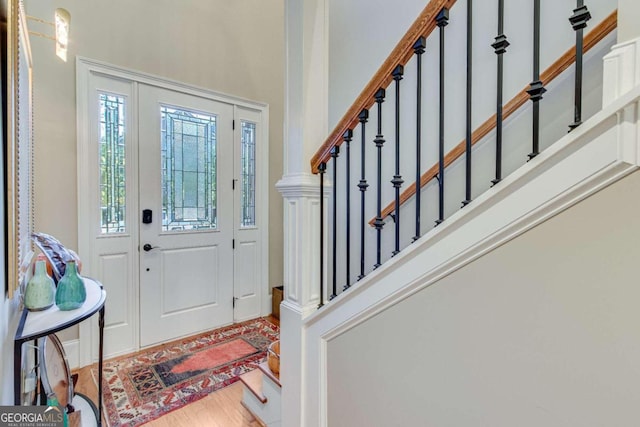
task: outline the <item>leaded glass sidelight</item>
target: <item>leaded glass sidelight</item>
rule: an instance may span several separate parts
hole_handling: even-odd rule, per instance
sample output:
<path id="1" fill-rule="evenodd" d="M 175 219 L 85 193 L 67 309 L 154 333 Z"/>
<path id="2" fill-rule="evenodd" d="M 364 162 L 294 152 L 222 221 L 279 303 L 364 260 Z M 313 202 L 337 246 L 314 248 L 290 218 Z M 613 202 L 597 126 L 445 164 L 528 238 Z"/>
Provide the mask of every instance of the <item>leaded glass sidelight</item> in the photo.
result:
<path id="1" fill-rule="evenodd" d="M 241 227 L 253 227 L 256 225 L 255 204 L 255 182 L 256 176 L 255 171 L 256 131 L 256 123 L 242 121 L 241 124 L 241 216 Z"/>
<path id="2" fill-rule="evenodd" d="M 216 117 L 208 114 L 185 110 L 167 106 L 161 106 L 161 116 L 162 208 L 162 226 L 164 231 L 172 231 L 202 229 L 213 229 L 217 228 L 216 155 Z"/>
<path id="3" fill-rule="evenodd" d="M 126 233 L 126 180 L 125 157 L 126 152 L 125 123 L 125 97 L 104 93 L 99 93 L 100 126 L 99 145 L 101 218 L 101 234 Z"/>

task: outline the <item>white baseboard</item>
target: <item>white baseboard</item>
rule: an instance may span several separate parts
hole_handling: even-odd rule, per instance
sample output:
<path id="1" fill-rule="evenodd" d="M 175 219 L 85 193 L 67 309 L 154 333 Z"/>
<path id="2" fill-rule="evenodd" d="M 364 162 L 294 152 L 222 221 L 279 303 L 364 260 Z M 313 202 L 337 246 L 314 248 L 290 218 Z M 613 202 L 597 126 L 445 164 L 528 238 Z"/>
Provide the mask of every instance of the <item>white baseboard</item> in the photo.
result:
<path id="1" fill-rule="evenodd" d="M 272 294 L 268 295 L 267 296 L 264 300 L 262 308 L 262 316 L 269 316 L 272 312 L 272 298 L 273 298 Z"/>
<path id="2" fill-rule="evenodd" d="M 63 342 L 63 347 L 66 354 L 67 359 L 70 369 L 76 369 L 80 367 L 80 360 L 79 339 L 74 339 L 76 340 L 71 340 Z"/>

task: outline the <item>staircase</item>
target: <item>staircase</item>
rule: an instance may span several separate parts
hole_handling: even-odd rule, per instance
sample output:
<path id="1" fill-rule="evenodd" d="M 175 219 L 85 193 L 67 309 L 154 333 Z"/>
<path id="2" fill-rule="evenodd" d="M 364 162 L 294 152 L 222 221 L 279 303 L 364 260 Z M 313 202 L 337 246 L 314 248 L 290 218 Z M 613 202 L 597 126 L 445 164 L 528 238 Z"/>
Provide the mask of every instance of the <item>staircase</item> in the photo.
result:
<path id="1" fill-rule="evenodd" d="M 558 40 L 553 47 L 558 53 L 541 61 L 540 34 L 551 30 L 542 23 L 550 21 L 537 0 L 528 3 L 533 13 L 517 15 L 532 22 L 530 60 L 528 84 L 520 91 L 519 77 L 505 73 L 504 60 L 520 48 L 503 34 L 504 2 L 496 1 L 498 33 L 493 35 L 491 75 L 466 50 L 464 65 L 449 72 L 447 43 L 463 40 L 473 47 L 473 9 L 471 2 L 431 1 L 311 160 L 311 170 L 319 175 L 315 199 L 310 177 L 300 178 L 297 191 L 284 179 L 280 186 L 285 197 L 292 239 L 285 246 L 285 258 L 294 258 L 285 288 L 294 289 L 284 300 L 282 328 L 283 426 L 422 425 L 562 426 L 630 425 L 636 401 L 624 393 L 605 394 L 603 390 L 626 390 L 637 379 L 625 353 L 640 356 L 640 351 L 628 347 L 639 338 L 631 326 L 640 318 L 627 299 L 639 296 L 634 281 L 635 237 L 622 237 L 619 227 L 640 238 L 640 229 L 632 213 L 640 208 L 638 106 L 640 91 L 638 41 L 612 47 L 616 13 L 592 13 L 579 1 L 565 16 L 577 43 L 569 49 Z M 475 94 L 471 69 L 495 80 L 493 115 Z M 313 242 L 315 260 L 300 252 L 301 242 Z M 430 80 L 421 76 L 432 63 Z M 318 225 L 311 231 L 303 226 L 309 223 Z M 308 311 L 314 301 L 318 311 Z"/>
<path id="2" fill-rule="evenodd" d="M 258 421 L 262 425 L 266 427 L 280 427 L 281 423 L 281 384 L 278 377 L 273 374 L 265 362 L 258 365 L 258 369 L 247 372 L 239 377 L 243 385 L 243 391 L 242 404 Z"/>
<path id="3" fill-rule="evenodd" d="M 327 224 L 329 233 L 319 229 L 320 244 L 328 253 L 321 252 L 320 283 L 328 287 L 318 306 L 332 300 L 445 221 L 458 210 L 468 206 L 485 191 L 499 185 L 506 176 L 537 156 L 569 130 L 574 130 L 599 108 L 601 58 L 612 45 L 610 34 L 616 27 L 616 12 L 598 5 L 597 23 L 586 30 L 592 19 L 591 11 L 581 1 L 566 21 L 566 27 L 574 30 L 573 41 L 559 37 L 557 44 L 541 46 L 542 34 L 556 30 L 549 26 L 542 32 L 542 22 L 551 22 L 556 10 L 543 10 L 539 1 L 533 1 L 532 47 L 521 45 L 516 53 L 505 32 L 505 1 L 498 1 L 498 31 L 491 46 L 494 52 L 475 53 L 473 41 L 478 35 L 473 20 L 486 11 L 473 8 L 472 2 L 458 6 L 454 0 L 431 1 L 310 161 L 312 170 L 320 175 L 320 193 L 331 187 L 327 214 L 321 198 L 321 224 Z M 488 81 L 495 84 L 493 114 L 477 96 L 480 91 L 473 72 L 496 76 Z M 527 71 L 509 61 L 509 52 L 521 61 L 523 51 L 532 55 L 533 80 L 514 94 L 515 81 L 527 82 Z M 446 47 L 458 48 L 466 37 L 466 58 L 457 51 L 452 53 Z M 449 22 L 466 21 L 466 27 L 459 24 L 448 32 Z M 437 63 L 437 75 L 426 72 L 430 63 L 432 73 Z M 447 61 L 454 62 L 457 68 L 447 67 Z M 455 145 L 458 133 L 465 136 Z M 461 83 L 466 86 L 466 93 L 460 90 Z M 560 50 L 563 43 L 568 43 L 565 51 Z M 562 52 L 556 59 L 551 55 Z"/>

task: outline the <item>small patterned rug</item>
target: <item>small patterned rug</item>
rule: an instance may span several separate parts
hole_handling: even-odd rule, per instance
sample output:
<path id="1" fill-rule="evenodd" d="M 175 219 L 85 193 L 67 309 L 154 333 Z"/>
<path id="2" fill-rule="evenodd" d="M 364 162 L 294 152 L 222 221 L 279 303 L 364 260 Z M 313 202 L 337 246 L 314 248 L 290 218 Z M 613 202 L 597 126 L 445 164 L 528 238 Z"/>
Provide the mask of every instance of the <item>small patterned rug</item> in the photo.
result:
<path id="1" fill-rule="evenodd" d="M 263 318 L 230 326 L 136 354 L 106 361 L 103 368 L 103 394 L 105 414 L 109 427 L 129 427 L 138 426 L 202 398 L 211 393 L 237 381 L 240 375 L 256 368 L 258 364 L 266 360 L 266 350 L 269 344 L 279 338 L 279 328 Z"/>

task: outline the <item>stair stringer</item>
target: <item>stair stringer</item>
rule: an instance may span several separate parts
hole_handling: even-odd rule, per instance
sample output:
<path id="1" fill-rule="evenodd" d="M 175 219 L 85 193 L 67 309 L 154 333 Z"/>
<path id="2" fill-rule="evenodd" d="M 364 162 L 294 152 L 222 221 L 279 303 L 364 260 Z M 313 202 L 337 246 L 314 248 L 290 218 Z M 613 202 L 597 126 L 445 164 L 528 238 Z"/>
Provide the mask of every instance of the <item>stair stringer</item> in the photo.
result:
<path id="1" fill-rule="evenodd" d="M 479 197 L 471 204 L 452 215 L 447 221 L 426 235 L 315 313 L 305 319 L 302 332 L 303 340 L 302 416 L 305 426 L 327 426 L 327 343 L 369 319 L 543 222 L 638 169 L 640 165 L 640 143 L 638 121 L 640 86 L 636 87 L 608 105 L 578 128 L 565 136 L 545 151 Z"/>

